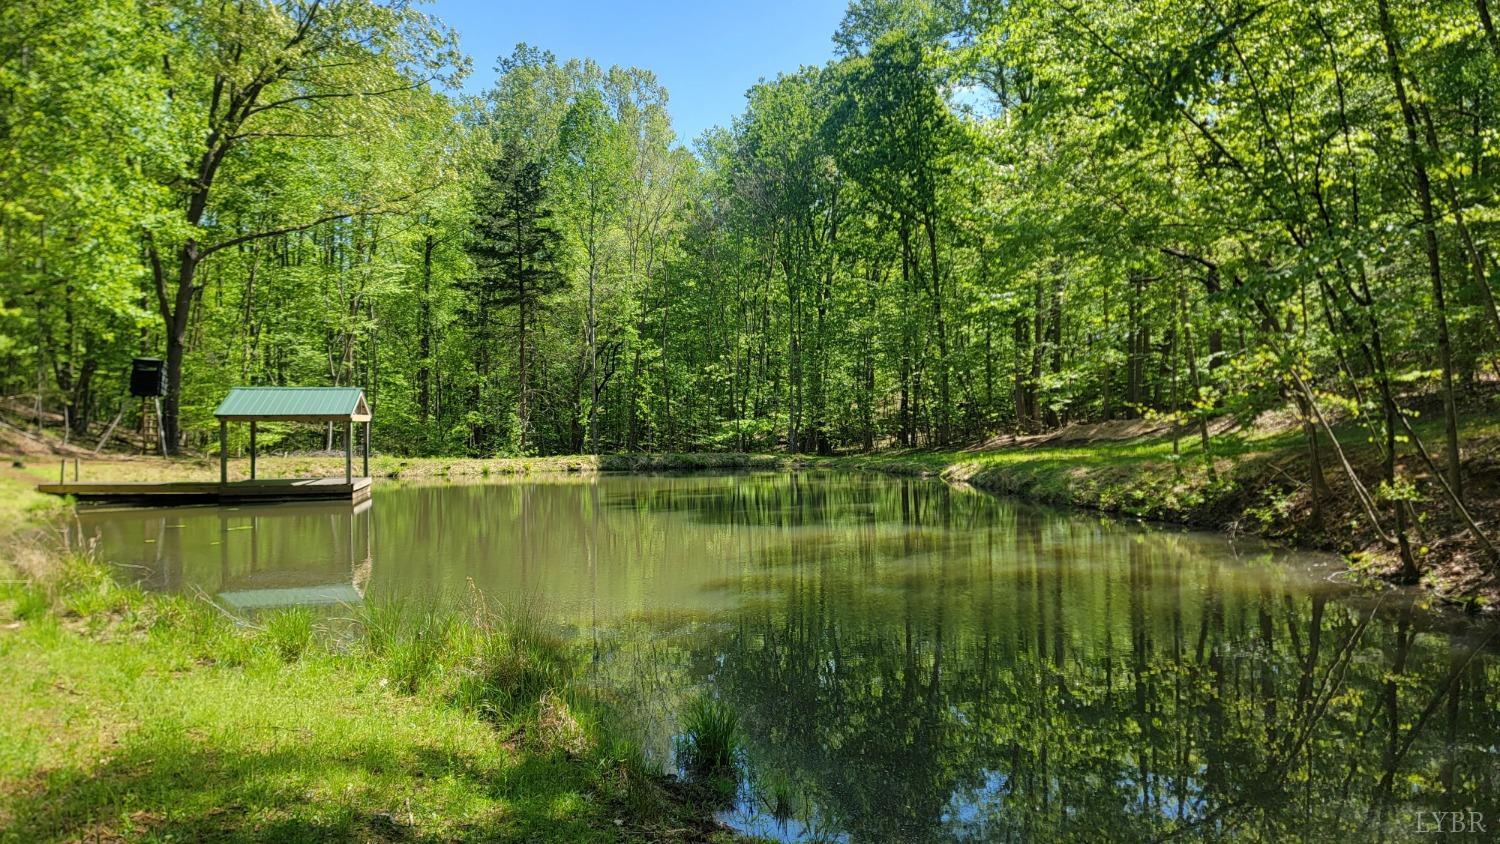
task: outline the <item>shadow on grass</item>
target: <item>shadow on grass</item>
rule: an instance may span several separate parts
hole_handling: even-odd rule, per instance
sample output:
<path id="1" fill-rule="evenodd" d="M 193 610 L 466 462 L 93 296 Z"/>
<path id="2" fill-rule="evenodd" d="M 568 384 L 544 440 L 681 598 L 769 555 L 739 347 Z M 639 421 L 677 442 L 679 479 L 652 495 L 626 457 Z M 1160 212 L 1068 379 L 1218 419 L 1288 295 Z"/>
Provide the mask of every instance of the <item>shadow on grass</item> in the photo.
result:
<path id="1" fill-rule="evenodd" d="M 206 748 L 182 735 L 136 736 L 130 737 L 122 751 L 95 768 L 68 767 L 46 773 L 0 797 L 0 841 L 125 841 L 146 840 L 307 842 L 337 840 L 379 841 L 478 840 L 525 841 L 615 841 L 620 833 L 602 820 L 604 809 L 571 763 L 561 756 L 498 754 L 491 763 L 428 744 L 397 749 L 369 741 L 322 749 L 301 744 L 260 751 Z"/>

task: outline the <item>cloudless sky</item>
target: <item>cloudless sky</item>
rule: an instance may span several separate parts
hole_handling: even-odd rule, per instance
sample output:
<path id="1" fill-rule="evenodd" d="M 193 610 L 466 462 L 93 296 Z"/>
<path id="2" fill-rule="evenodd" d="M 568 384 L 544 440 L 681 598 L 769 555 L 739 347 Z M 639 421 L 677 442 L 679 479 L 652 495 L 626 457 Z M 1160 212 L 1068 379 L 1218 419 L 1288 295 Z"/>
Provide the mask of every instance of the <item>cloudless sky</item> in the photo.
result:
<path id="1" fill-rule="evenodd" d="M 669 93 L 669 108 L 679 143 L 687 145 L 710 126 L 725 125 L 744 108 L 744 92 L 760 79 L 825 62 L 833 56 L 832 38 L 848 0 L 633 0 L 532 0 L 528 1 L 437 0 L 419 7 L 457 29 L 463 50 L 473 59 L 473 72 L 464 85 L 468 93 L 479 93 L 494 83 L 496 59 L 509 55 L 518 41 L 553 52 L 560 60 L 592 58 L 602 66 L 634 66 L 654 71 Z"/>

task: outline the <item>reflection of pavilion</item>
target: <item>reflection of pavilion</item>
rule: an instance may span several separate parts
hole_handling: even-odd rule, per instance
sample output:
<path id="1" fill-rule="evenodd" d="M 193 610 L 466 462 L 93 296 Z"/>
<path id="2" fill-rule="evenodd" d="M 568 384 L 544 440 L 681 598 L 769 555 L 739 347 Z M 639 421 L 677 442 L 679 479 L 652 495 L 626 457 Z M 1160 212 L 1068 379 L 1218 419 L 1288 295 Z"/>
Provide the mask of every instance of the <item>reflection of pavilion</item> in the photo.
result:
<path id="1" fill-rule="evenodd" d="M 244 507 L 152 509 L 80 508 L 76 525 L 79 542 L 99 542 L 110 563 L 118 565 L 148 589 L 172 592 L 194 592 L 213 596 L 234 612 L 297 605 L 331 605 L 362 602 L 373 567 L 373 508 L 370 499 L 357 503 L 334 501 L 305 501 Z"/>
<path id="2" fill-rule="evenodd" d="M 312 508 L 301 506 L 297 508 L 302 515 L 309 509 L 325 509 L 329 511 L 330 523 L 337 526 L 338 517 L 347 514 L 347 578 L 332 581 L 329 570 L 286 569 L 274 563 L 265 568 L 261 558 L 259 514 L 250 517 L 250 558 L 248 571 L 235 572 L 229 562 L 230 542 L 221 538 L 221 572 L 217 598 L 233 610 L 243 611 L 292 606 L 311 606 L 361 603 L 372 571 L 373 553 L 371 502 L 366 500 L 352 506 L 333 504 Z M 229 530 L 227 513 L 220 511 L 220 537 L 227 537 Z M 362 534 L 362 542 L 357 540 L 357 534 Z"/>

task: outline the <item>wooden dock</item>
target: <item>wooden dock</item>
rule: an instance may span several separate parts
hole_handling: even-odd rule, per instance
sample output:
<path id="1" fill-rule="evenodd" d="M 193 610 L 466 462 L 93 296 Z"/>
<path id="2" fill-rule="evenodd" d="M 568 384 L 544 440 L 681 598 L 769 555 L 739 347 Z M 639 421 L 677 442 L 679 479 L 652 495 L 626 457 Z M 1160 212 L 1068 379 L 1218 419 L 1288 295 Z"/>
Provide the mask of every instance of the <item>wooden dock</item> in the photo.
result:
<path id="1" fill-rule="evenodd" d="M 223 483 L 208 481 L 146 483 L 134 482 L 82 482 L 41 484 L 37 489 L 42 493 L 73 496 L 81 501 L 168 506 L 326 500 L 361 502 L 370 497 L 371 478 L 355 477 L 347 481 L 343 478 L 287 479 L 261 479 Z"/>

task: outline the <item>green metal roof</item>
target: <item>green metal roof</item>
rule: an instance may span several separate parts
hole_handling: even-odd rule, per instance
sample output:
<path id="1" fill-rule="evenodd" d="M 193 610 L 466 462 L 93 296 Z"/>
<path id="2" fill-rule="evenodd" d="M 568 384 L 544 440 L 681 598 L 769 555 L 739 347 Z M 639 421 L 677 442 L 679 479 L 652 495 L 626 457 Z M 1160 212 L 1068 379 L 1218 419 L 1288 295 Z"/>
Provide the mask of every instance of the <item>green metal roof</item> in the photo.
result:
<path id="1" fill-rule="evenodd" d="M 365 421 L 371 416 L 362 389 L 357 387 L 241 387 L 233 389 L 215 411 L 215 417 L 228 420 L 298 420 L 315 421 L 344 420 Z"/>

